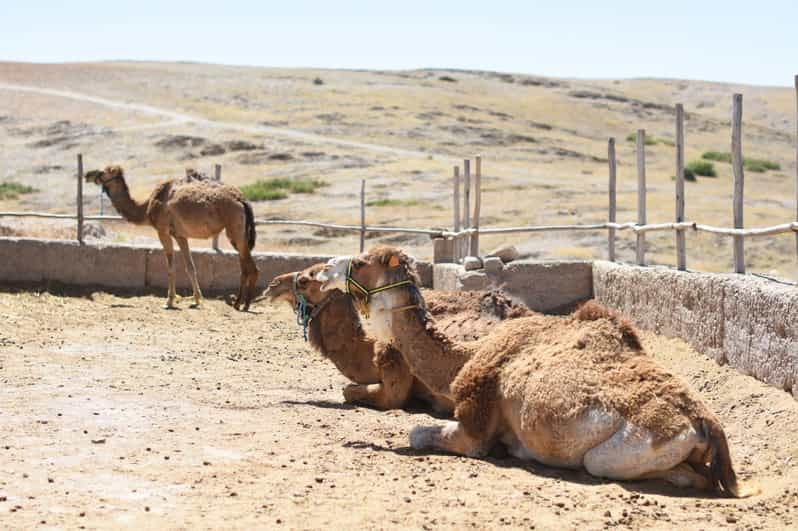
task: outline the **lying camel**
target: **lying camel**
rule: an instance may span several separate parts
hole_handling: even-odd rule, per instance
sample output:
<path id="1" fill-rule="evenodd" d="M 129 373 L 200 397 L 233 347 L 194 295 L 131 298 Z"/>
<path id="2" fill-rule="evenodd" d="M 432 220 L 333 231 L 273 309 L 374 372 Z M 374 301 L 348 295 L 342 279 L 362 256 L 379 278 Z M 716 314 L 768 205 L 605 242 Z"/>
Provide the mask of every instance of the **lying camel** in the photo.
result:
<path id="1" fill-rule="evenodd" d="M 505 444 L 512 455 L 554 466 L 570 468 L 584 467 L 593 476 L 622 480 L 661 478 L 678 486 L 721 490 L 730 496 L 743 497 L 755 493 L 736 479 L 724 431 L 718 419 L 689 387 L 656 363 L 643 349 L 634 329 L 597 304 L 589 304 L 569 317 L 534 315 L 503 322 L 490 334 L 473 343 L 461 343 L 443 334 L 424 307 L 412 261 L 399 248 L 379 247 L 358 256 L 332 259 L 318 277 L 325 291 L 357 286 L 349 292 L 363 312 L 362 322 L 367 334 L 377 340 L 377 351 L 389 344 L 401 352 L 413 373 L 433 392 L 453 400 L 456 420 L 440 426 L 414 428 L 409 435 L 412 448 L 432 448 L 476 458 L 487 454 L 499 441 Z"/>
<path id="2" fill-rule="evenodd" d="M 158 184 L 145 201 L 138 201 L 131 197 L 121 166 L 109 166 L 102 170 L 93 170 L 86 173 L 85 179 L 103 188 L 117 211 L 129 222 L 151 226 L 156 230 L 166 256 L 168 280 L 168 295 L 165 309 L 174 308 L 176 275 L 173 248 L 173 237 L 177 242 L 184 257 L 187 272 L 192 282 L 194 305 L 199 306 L 203 299 L 188 242 L 189 238 L 205 239 L 213 237 L 224 230 L 232 245 L 239 252 L 241 272 L 239 292 L 234 304 L 237 311 L 242 301 L 246 312 L 255 293 L 255 288 L 259 272 L 251 254 L 257 236 L 252 208 L 237 188 L 211 180 L 188 168 L 185 178 L 175 178 Z"/>
<path id="3" fill-rule="evenodd" d="M 393 348 L 382 349 L 375 357 L 374 341 L 365 336 L 350 298 L 339 290 L 323 293 L 320 289 L 321 282 L 315 277 L 326 265 L 318 264 L 299 272 L 281 275 L 272 280 L 264 295 L 271 301 L 283 301 L 289 303 L 297 313 L 299 323 L 306 326 L 307 337 L 314 348 L 332 361 L 343 375 L 355 383 L 344 388 L 345 402 L 362 404 L 384 410 L 405 407 L 411 398 L 419 398 L 431 404 L 438 413 L 451 414 L 452 404 L 449 399 L 433 393 L 417 379 L 413 377 L 400 353 Z M 525 306 L 514 303 L 497 292 L 442 292 L 426 291 L 428 309 L 438 320 L 439 326 L 455 337 L 465 341 L 473 340 L 481 336 L 502 320 L 526 315 L 529 311 Z"/>

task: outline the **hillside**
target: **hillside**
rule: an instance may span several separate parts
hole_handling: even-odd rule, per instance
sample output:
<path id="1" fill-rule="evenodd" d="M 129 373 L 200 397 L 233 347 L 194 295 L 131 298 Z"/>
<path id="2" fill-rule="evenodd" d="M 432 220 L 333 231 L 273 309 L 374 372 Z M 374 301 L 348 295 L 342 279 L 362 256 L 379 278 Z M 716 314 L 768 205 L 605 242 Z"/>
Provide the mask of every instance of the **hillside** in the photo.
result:
<path id="1" fill-rule="evenodd" d="M 794 92 L 790 89 L 672 80 L 574 80 L 488 72 L 439 70 L 393 71 L 292 70 L 191 64 L 113 62 L 55 65 L 0 63 L 0 182 L 11 181 L 35 187 L 39 191 L 0 201 L 0 210 L 74 211 L 74 154 L 83 152 L 88 169 L 112 163 L 124 165 L 133 194 L 143 198 L 158 180 L 182 174 L 187 165 L 209 173 L 214 163 L 222 164 L 224 181 L 241 185 L 268 178 L 317 179 L 330 184 L 311 194 L 291 194 L 284 200 L 255 202 L 256 216 L 359 223 L 359 180 L 367 180 L 368 222 L 423 227 L 451 227 L 451 166 L 479 152 L 484 158 L 483 226 L 603 222 L 606 218 L 606 137 L 617 137 L 619 164 L 618 221 L 634 221 L 636 180 L 633 143 L 625 139 L 639 127 L 659 141 L 647 148 L 650 223 L 673 220 L 674 102 L 686 105 L 687 161 L 698 159 L 704 151 L 729 151 L 731 94 L 744 93 L 744 147 L 746 156 L 774 161 L 781 169 L 746 174 L 746 226 L 765 226 L 794 220 Z M 601 258 L 606 254 L 606 233 L 483 236 L 485 250 L 504 242 L 516 243 L 525 255 L 538 258 Z M 716 161 L 717 176 L 687 183 L 687 219 L 715 225 L 731 225 L 731 166 Z M 357 236 L 287 227 L 260 228 L 258 250 L 285 250 L 330 253 L 356 250 Z M 795 275 L 794 237 L 784 236 L 747 241 L 747 258 L 750 270 L 791 278 Z M 730 271 L 733 249 L 730 238 L 689 234 L 688 265 L 695 270 Z M 72 224 L 0 219 L 0 233 L 71 237 Z M 92 233 L 113 241 L 156 241 L 152 230 L 110 222 Z M 674 264 L 672 233 L 649 236 L 649 258 L 654 263 Z M 395 234 L 368 240 L 402 244 L 424 258 L 432 253 L 428 239 Z M 633 261 L 633 235 L 619 235 L 619 259 Z M 99 212 L 99 192 L 93 186 L 86 189 L 87 212 Z"/>

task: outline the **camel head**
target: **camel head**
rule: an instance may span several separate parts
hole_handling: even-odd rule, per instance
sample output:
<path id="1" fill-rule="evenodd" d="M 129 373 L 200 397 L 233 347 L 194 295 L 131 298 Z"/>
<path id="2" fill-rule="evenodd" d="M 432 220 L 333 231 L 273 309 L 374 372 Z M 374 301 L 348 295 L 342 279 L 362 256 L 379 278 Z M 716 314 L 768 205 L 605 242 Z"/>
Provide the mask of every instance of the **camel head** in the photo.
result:
<path id="1" fill-rule="evenodd" d="M 121 166 L 115 165 L 111 165 L 102 170 L 94 170 L 88 171 L 85 175 L 86 182 L 92 182 L 96 185 L 106 187 L 110 182 L 121 179 L 124 179 L 124 172 Z"/>
<path id="2" fill-rule="evenodd" d="M 419 280 L 414 267 L 414 259 L 406 254 L 399 247 L 385 246 L 377 246 L 369 251 L 356 256 L 344 256 L 331 259 L 324 268 L 316 277 L 321 283 L 321 291 L 329 291 L 335 289 L 341 290 L 352 296 L 355 305 L 365 318 L 369 315 L 369 306 L 377 300 L 378 310 L 389 310 L 407 302 L 409 290 L 400 288 L 419 286 Z"/>
<path id="3" fill-rule="evenodd" d="M 263 295 L 271 302 L 282 301 L 294 306 L 297 302 L 296 297 L 302 294 L 309 305 L 315 306 L 323 301 L 327 294 L 322 292 L 321 287 L 321 281 L 317 280 L 317 275 L 323 270 L 326 264 L 320 263 L 309 267 L 301 271 L 279 275 L 272 280 Z"/>

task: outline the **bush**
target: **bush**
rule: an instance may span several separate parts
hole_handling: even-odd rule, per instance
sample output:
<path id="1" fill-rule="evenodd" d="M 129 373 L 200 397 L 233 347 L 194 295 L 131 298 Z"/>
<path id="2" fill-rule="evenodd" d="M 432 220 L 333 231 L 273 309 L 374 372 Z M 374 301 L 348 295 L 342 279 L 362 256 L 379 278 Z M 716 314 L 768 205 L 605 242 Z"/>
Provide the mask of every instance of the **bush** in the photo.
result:
<path id="1" fill-rule="evenodd" d="M 320 77 L 316 77 L 315 79 L 314 77 L 313 84 L 316 85 L 323 85 L 324 83 L 324 82 Z"/>
<path id="2" fill-rule="evenodd" d="M 779 164 L 775 162 L 763 159 L 744 158 L 744 168 L 749 171 L 758 173 L 762 173 L 771 170 L 780 170 L 781 168 Z M 702 158 L 708 160 L 712 160 L 720 162 L 731 163 L 732 161 L 732 154 L 728 152 L 709 151 L 702 154 Z"/>
<path id="3" fill-rule="evenodd" d="M 779 164 L 768 160 L 760 159 L 744 159 L 744 168 L 752 172 L 762 173 L 771 170 L 780 170 L 781 168 Z"/>
<path id="4" fill-rule="evenodd" d="M 655 137 L 650 135 L 645 135 L 645 146 L 652 146 L 664 141 Z M 637 138 L 637 134 L 638 133 L 634 132 L 627 135 L 626 140 L 630 142 L 636 142 Z"/>
<path id="5" fill-rule="evenodd" d="M 33 193 L 39 191 L 32 187 L 13 182 L 5 182 L 0 184 L 0 200 L 7 199 L 15 199 L 20 195 Z"/>
<path id="6" fill-rule="evenodd" d="M 732 163 L 732 156 L 730 152 L 707 151 L 702 154 L 703 159 L 715 161 L 719 162 Z"/>
<path id="7" fill-rule="evenodd" d="M 317 180 L 294 180 L 283 178 L 275 178 L 266 180 L 259 180 L 252 184 L 241 187 L 241 192 L 247 200 L 254 201 L 277 200 L 287 198 L 289 193 L 310 194 L 315 193 L 316 189 L 329 185 L 326 182 Z"/>
<path id="8" fill-rule="evenodd" d="M 688 168 L 684 168 L 684 175 L 685 181 L 696 182 L 697 180 L 695 173 L 690 169 Z M 672 176 L 671 180 L 676 180 L 676 176 Z"/>
<path id="9" fill-rule="evenodd" d="M 443 75 L 445 76 L 440 76 L 438 79 L 441 81 L 453 83 L 457 82 L 457 79 L 453 78 L 454 77 Z"/>
<path id="10" fill-rule="evenodd" d="M 685 168 L 686 173 L 689 169 L 695 176 L 717 177 L 717 173 L 713 163 L 708 161 L 702 160 L 691 161 Z"/>

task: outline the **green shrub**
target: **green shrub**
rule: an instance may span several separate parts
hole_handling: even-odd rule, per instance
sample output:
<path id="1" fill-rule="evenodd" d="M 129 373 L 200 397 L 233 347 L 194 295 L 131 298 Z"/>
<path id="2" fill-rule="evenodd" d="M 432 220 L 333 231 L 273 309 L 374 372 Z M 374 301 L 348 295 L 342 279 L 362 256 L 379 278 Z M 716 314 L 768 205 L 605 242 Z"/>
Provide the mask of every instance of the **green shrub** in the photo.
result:
<path id="1" fill-rule="evenodd" d="M 316 189 L 329 185 L 326 182 L 317 180 L 294 180 L 283 178 L 274 178 L 266 180 L 259 180 L 252 184 L 246 185 L 241 187 L 241 192 L 247 200 L 254 201 L 277 200 L 287 198 L 289 193 L 310 194 L 315 193 Z"/>
<path id="2" fill-rule="evenodd" d="M 690 169 L 688 168 L 684 168 L 684 175 L 685 181 L 696 182 L 697 180 L 695 173 Z M 676 180 L 676 176 L 672 176 L 671 180 Z"/>
<path id="3" fill-rule="evenodd" d="M 703 159 L 715 161 L 719 162 L 732 163 L 732 156 L 730 152 L 707 151 L 702 154 Z"/>
<path id="4" fill-rule="evenodd" d="M 767 160 L 763 159 L 744 159 L 744 168 L 752 172 L 762 173 L 771 170 L 780 170 L 781 168 L 779 164 L 772 161 Z"/>
<path id="5" fill-rule="evenodd" d="M 689 163 L 685 168 L 685 172 L 689 169 L 695 176 L 717 177 L 717 173 L 713 163 L 708 161 L 702 160 L 694 160 Z"/>
<path id="6" fill-rule="evenodd" d="M 662 140 L 650 135 L 646 135 L 644 143 L 647 146 L 655 145 L 663 141 Z M 630 142 L 636 142 L 637 137 L 637 133 L 634 132 L 627 135 L 626 140 Z"/>
<path id="7" fill-rule="evenodd" d="M 13 182 L 4 182 L 0 184 L 0 200 L 7 199 L 15 199 L 20 195 L 33 193 L 38 191 L 37 189 L 32 187 Z"/>
<path id="8" fill-rule="evenodd" d="M 744 158 L 744 168 L 749 171 L 753 172 L 762 173 L 771 170 L 780 170 L 781 168 L 778 163 L 764 159 Z M 721 162 L 730 163 L 732 162 L 732 154 L 728 152 L 708 151 L 702 154 L 703 159 Z"/>

